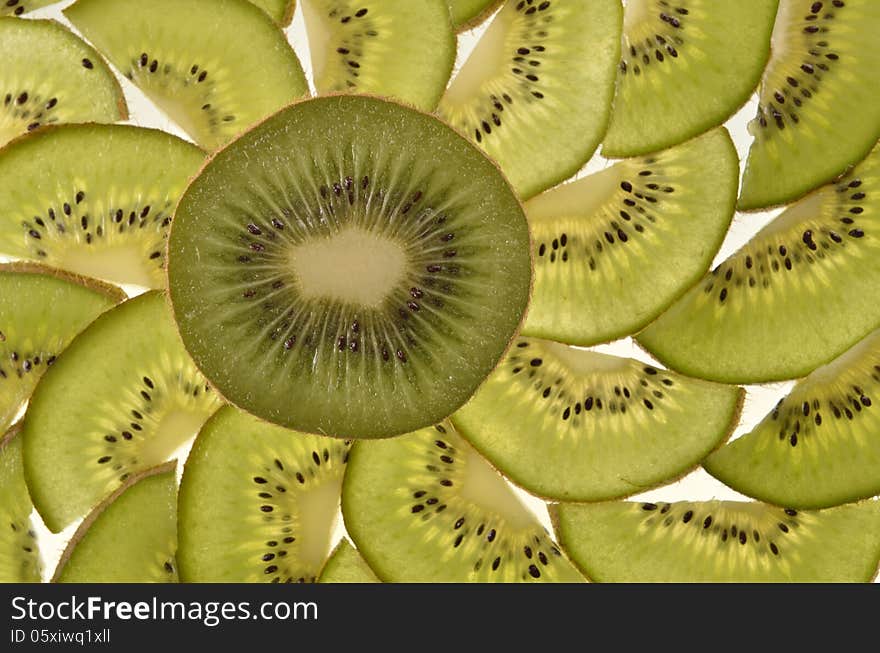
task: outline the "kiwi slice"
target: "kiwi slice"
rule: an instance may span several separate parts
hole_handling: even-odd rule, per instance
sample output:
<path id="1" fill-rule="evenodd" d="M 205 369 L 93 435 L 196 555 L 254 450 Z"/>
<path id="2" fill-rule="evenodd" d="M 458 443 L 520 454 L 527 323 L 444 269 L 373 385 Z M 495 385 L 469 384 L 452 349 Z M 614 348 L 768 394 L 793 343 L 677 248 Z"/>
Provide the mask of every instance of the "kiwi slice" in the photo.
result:
<path id="1" fill-rule="evenodd" d="M 32 505 L 25 481 L 22 463 L 21 438 L 17 436 L 20 430 L 16 427 L 7 432 L 0 439 L 0 583 L 39 583 L 41 579 L 41 567 L 36 535 L 31 518 Z"/>
<path id="2" fill-rule="evenodd" d="M 186 354 L 180 342 L 164 296 L 153 291 L 126 302 L 105 313 L 75 339 L 42 378 L 32 398 L 23 426 L 25 471 L 33 502 L 51 531 L 57 532 L 98 504 L 134 474 L 168 460 L 177 448 L 190 439 L 220 403 Z"/>
<path id="3" fill-rule="evenodd" d="M 223 145 L 249 126 L 287 103 L 307 94 L 308 88 L 303 71 L 283 32 L 265 13 L 246 0 L 151 0 L 147 3 L 137 0 L 80 0 L 63 11 L 66 16 L 111 62 L 122 74 L 136 85 L 203 148 L 211 150 Z"/>
<path id="4" fill-rule="evenodd" d="M 347 441 L 290 431 L 261 421 L 232 407 L 225 407 L 207 422 L 197 438 L 184 469 L 179 501 L 179 562 L 181 579 L 187 582 L 311 582 L 315 580 L 330 551 L 332 533 L 338 517 L 341 482 L 350 447 Z"/>
<path id="5" fill-rule="evenodd" d="M 500 6 L 503 0 L 447 0 L 452 16 L 452 20 L 455 27 L 458 31 L 466 30 L 479 24 Z"/>
<path id="6" fill-rule="evenodd" d="M 721 127 L 686 143 L 651 156 L 623 161 L 600 172 L 543 193 L 525 204 L 533 239 L 535 284 L 531 307 L 524 328 L 525 334 L 589 346 L 635 333 L 651 321 L 706 273 L 734 215 L 739 171 L 737 154 L 727 131 Z"/>
<path id="7" fill-rule="evenodd" d="M 421 0 L 417 2 L 402 2 L 398 0 L 301 0 L 309 42 L 316 87 L 319 93 L 346 91 L 375 94 L 399 99 L 425 110 L 433 110 L 448 82 L 456 57 L 456 42 L 446 0 Z"/>
<path id="8" fill-rule="evenodd" d="M 296 6 L 296 0 L 249 0 L 254 4 L 262 9 L 278 24 L 283 27 L 289 25 L 292 20 Z"/>
<path id="9" fill-rule="evenodd" d="M 73 338 L 100 314 L 125 298 L 122 291 L 106 284 L 31 263 L 0 264 L 0 431 L 5 431 L 13 422 L 44 372 Z M 0 186 L 3 178 L 0 171 Z"/>
<path id="10" fill-rule="evenodd" d="M 880 325 L 880 304 L 875 300 L 880 279 L 880 241 L 876 223 L 880 218 L 880 146 L 864 162 L 839 181 L 817 191 L 787 209 L 730 258 L 721 263 L 637 337 L 638 341 L 668 366 L 692 376 L 734 383 L 749 383 L 798 378 L 839 355 Z"/>
<path id="11" fill-rule="evenodd" d="M 176 510 L 177 489 L 175 477 L 176 462 L 170 462 L 132 476 L 100 505 L 81 523 L 61 557 L 52 582 L 69 583 L 157 583 L 178 582 L 174 555 L 177 546 L 176 527 Z"/>
<path id="12" fill-rule="evenodd" d="M 122 91 L 108 66 L 96 51 L 57 22 L 49 20 L 20 20 L 9 17 L 0 17 L 0 60 L 4 61 L 0 73 L 0 147 L 19 135 L 46 125 L 68 122 L 92 122 L 107 123 L 128 119 L 127 108 Z"/>
<path id="13" fill-rule="evenodd" d="M 875 575 L 880 557 L 880 501 L 871 500 L 820 511 L 800 512 L 759 503 L 718 501 L 662 503 L 611 502 L 591 504 L 562 504 L 550 508 L 560 541 L 578 566 L 594 581 L 605 582 L 867 582 Z"/>
<path id="14" fill-rule="evenodd" d="M 320 583 L 376 583 L 380 582 L 372 571 L 357 551 L 347 540 L 343 538 L 334 550 L 321 571 L 318 581 Z"/>
<path id="15" fill-rule="evenodd" d="M 54 3 L 59 0 L 2 0 L 2 4 L 0 4 L 0 17 L 7 16 L 20 16 L 24 14 Z"/>
<path id="16" fill-rule="evenodd" d="M 593 154 L 606 128 L 613 94 L 615 66 L 620 54 L 621 6 L 619 0 L 593 0 L 589 2 L 565 2 L 561 0 L 509 0 L 497 14 L 468 59 L 453 79 L 440 104 L 439 112 L 442 117 L 476 142 L 499 164 L 521 197 L 527 198 L 573 175 Z"/>
<path id="17" fill-rule="evenodd" d="M 189 180 L 204 162 L 204 153 L 195 146 L 163 132 L 129 125 L 67 125 L 45 129 L 16 141 L 0 151 L 0 253 L 36 260 L 77 273 L 121 283 L 158 288 L 165 284 L 165 242 L 174 206 Z"/>
<path id="18" fill-rule="evenodd" d="M 880 77 L 874 71 L 880 63 L 880 4 L 874 0 L 781 0 L 778 19 L 773 33 L 773 54 L 762 81 L 757 116 L 749 126 L 754 138 L 747 160 L 739 203 L 741 210 L 752 210 L 786 203 L 833 179 L 866 156 L 880 136 Z"/>
<path id="19" fill-rule="evenodd" d="M 770 53 L 770 39 L 777 9 L 777 0 L 742 0 L 722 3 L 715 0 L 626 0 L 622 54 L 619 60 L 614 108 L 602 150 L 604 156 L 613 158 L 638 156 L 675 145 L 721 124 L 747 101 L 757 85 Z"/>
<path id="20" fill-rule="evenodd" d="M 169 243 L 169 279 L 173 306 L 184 343 L 211 383 L 233 404 L 274 423 L 312 433 L 359 437 L 378 437 L 404 433 L 445 417 L 461 406 L 498 362 L 518 327 L 527 303 L 531 278 L 528 226 L 517 198 L 490 160 L 441 121 L 401 105 L 365 96 L 342 95 L 305 101 L 283 110 L 216 155 L 187 190 L 176 212 Z"/>

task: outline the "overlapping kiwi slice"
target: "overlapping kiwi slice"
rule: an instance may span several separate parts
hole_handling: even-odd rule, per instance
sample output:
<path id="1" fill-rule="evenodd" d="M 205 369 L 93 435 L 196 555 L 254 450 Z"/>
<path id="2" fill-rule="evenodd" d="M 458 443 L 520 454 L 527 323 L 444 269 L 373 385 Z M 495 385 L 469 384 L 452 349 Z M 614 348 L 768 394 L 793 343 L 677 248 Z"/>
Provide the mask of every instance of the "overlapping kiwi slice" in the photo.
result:
<path id="1" fill-rule="evenodd" d="M 499 164 L 521 197 L 528 198 L 574 174 L 593 153 L 605 130 L 610 111 L 616 62 L 620 55 L 621 6 L 618 0 L 594 0 L 590 2 L 567 2 L 560 0 L 508 0 L 495 17 L 441 100 L 439 112 L 443 118 L 477 143 Z"/>
<path id="2" fill-rule="evenodd" d="M 283 110 L 216 155 L 186 192 L 176 212 L 169 243 L 170 294 L 183 341 L 204 374 L 225 398 L 254 414 L 281 425 L 307 432 L 355 437 L 399 435 L 445 417 L 461 406 L 498 362 L 519 325 L 528 299 L 531 273 L 527 224 L 518 200 L 490 160 L 441 121 L 397 104 L 364 96 L 343 95 L 306 101 Z"/>
<path id="3" fill-rule="evenodd" d="M 326 562 L 320 574 L 318 583 L 375 583 L 380 582 L 364 560 L 353 546 L 346 539 L 342 539 Z"/>
<path id="4" fill-rule="evenodd" d="M 30 12 L 58 1 L 59 0 L 4 0 L 0 6 L 0 17 L 7 16 L 20 16 L 26 13 Z"/>
<path id="5" fill-rule="evenodd" d="M 296 6 L 296 0 L 249 0 L 262 9 L 278 24 L 283 27 L 288 25 L 293 18 Z"/>
<path id="6" fill-rule="evenodd" d="M 0 94 L 0 147 L 20 134 L 53 124 L 90 121 L 108 123 L 127 119 L 127 108 L 121 89 L 109 67 L 95 50 L 58 23 L 48 20 L 20 20 L 10 17 L 0 17 Z"/>
<path id="7" fill-rule="evenodd" d="M 880 136 L 880 77 L 874 72 L 880 63 L 880 4 L 874 0 L 782 0 L 773 34 L 773 55 L 762 79 L 758 112 L 750 127 L 755 139 L 748 156 L 739 203 L 741 209 L 750 210 L 786 203 L 835 178 L 866 155 Z"/>
<path id="8" fill-rule="evenodd" d="M 12 143 L 0 153 L 0 254 L 36 260 L 58 268 L 119 283 L 158 288 L 164 285 L 165 242 L 174 207 L 189 179 L 204 162 L 204 153 L 192 144 L 160 131 L 132 126 L 87 124 L 63 126 L 42 130 Z M 54 183 L 43 183 L 49 177 Z"/>
<path id="9" fill-rule="evenodd" d="M 875 576 L 880 558 L 880 501 L 871 500 L 820 511 L 800 511 L 758 503 L 717 501 L 664 503 L 611 502 L 590 504 L 560 504 L 551 508 L 560 541 L 575 562 L 593 581 L 608 582 L 867 582 Z"/>
<path id="10" fill-rule="evenodd" d="M 799 201 L 777 217 L 741 249 L 714 269 L 638 337 L 638 341 L 668 366 L 690 375 L 727 382 L 753 383 L 801 377 L 839 355 L 880 325 L 880 304 L 876 300 L 880 271 L 878 224 L 880 216 L 880 148 L 876 148 L 870 156 L 846 176 Z"/>
<path id="11" fill-rule="evenodd" d="M 41 581 L 41 566 L 36 535 L 31 517 L 32 505 L 23 473 L 21 440 L 18 427 L 6 431 L 0 440 L 0 583 L 37 583 Z"/>
<path id="12" fill-rule="evenodd" d="M 246 0 L 150 0 L 149 4 L 136 0 L 80 0 L 64 10 L 65 15 L 111 62 L 121 73 L 135 84 L 203 148 L 212 150 L 224 144 L 246 128 L 287 103 L 307 94 L 308 87 L 301 67 L 283 32 L 265 13 Z"/>
<path id="13" fill-rule="evenodd" d="M 465 30 L 478 24 L 500 5 L 503 0 L 447 0 L 452 16 L 453 23 L 457 30 Z"/>
<path id="14" fill-rule="evenodd" d="M 736 199 L 739 161 L 727 131 L 721 128 L 660 153 L 620 162 L 598 173 L 551 190 L 529 201 L 525 207 L 533 238 L 536 285 L 523 333 L 588 346 L 634 333 L 656 317 L 706 272 L 732 220 Z"/>

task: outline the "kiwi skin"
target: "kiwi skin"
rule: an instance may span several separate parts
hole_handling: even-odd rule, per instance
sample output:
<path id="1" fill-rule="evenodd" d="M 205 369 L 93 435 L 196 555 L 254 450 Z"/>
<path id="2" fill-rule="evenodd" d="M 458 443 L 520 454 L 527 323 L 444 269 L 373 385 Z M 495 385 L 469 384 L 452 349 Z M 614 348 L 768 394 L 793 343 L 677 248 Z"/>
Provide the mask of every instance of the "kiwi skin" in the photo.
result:
<path id="1" fill-rule="evenodd" d="M 484 8 L 481 12 L 464 22 L 454 26 L 457 33 L 461 33 L 474 28 L 486 21 L 500 6 L 504 0 L 494 0 Z"/>
<path id="2" fill-rule="evenodd" d="M 0 272 L 6 272 L 49 275 L 60 280 L 77 284 L 105 295 L 117 304 L 121 303 L 128 298 L 127 294 L 120 288 L 112 284 L 100 280 L 52 267 L 41 263 L 21 260 L 8 263 L 0 264 Z"/>

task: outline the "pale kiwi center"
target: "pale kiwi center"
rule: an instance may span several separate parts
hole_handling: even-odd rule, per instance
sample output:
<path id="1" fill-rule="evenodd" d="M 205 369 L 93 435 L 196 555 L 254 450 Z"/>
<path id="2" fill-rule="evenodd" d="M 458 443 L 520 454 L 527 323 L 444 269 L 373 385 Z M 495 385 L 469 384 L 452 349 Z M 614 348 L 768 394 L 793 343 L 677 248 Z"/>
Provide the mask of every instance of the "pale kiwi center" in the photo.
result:
<path id="1" fill-rule="evenodd" d="M 303 536 L 299 538 L 299 561 L 308 568 L 319 569 L 330 552 L 332 536 L 335 527 L 342 481 L 342 475 L 337 475 L 314 488 L 299 493 L 296 498 L 296 504 L 303 530 Z"/>
<path id="2" fill-rule="evenodd" d="M 634 41 L 640 37 L 640 27 L 650 22 L 652 10 L 656 8 L 656 3 L 652 0 L 625 0 L 624 5 L 624 34 L 628 36 Z"/>
<path id="3" fill-rule="evenodd" d="M 487 514 L 499 516 L 514 528 L 521 529 L 534 529 L 535 518 L 523 504 L 500 474 L 493 468 L 475 451 L 468 447 L 464 450 L 465 456 L 463 478 L 459 488 L 461 498 L 475 505 Z"/>
<path id="4" fill-rule="evenodd" d="M 149 287 L 153 287 L 155 283 L 154 277 L 144 264 L 143 248 L 135 245 L 123 245 L 104 248 L 87 248 L 72 246 L 58 250 L 58 266 L 71 271 L 91 277 L 113 280 L 114 282 Z"/>
<path id="5" fill-rule="evenodd" d="M 175 408 L 162 417 L 155 432 L 151 437 L 146 439 L 140 454 L 140 462 L 142 467 L 148 467 L 159 464 L 165 461 L 185 442 L 197 434 L 205 421 L 205 414 L 180 408 Z"/>
<path id="6" fill-rule="evenodd" d="M 631 365 L 627 359 L 586 350 L 550 341 L 543 341 L 542 346 L 573 372 L 577 374 L 586 374 L 590 375 L 605 372 L 624 371 Z"/>
<path id="7" fill-rule="evenodd" d="M 567 217 L 590 217 L 599 212 L 620 189 L 621 175 L 621 166 L 612 166 L 587 178 L 562 185 L 550 191 L 539 195 L 525 204 L 528 221 L 533 222 L 544 220 L 552 221 Z"/>
<path id="8" fill-rule="evenodd" d="M 320 78 L 328 61 L 328 55 L 331 33 L 326 24 L 326 17 L 317 9 L 312 0 L 303 0 L 299 3 L 302 8 L 305 22 L 309 48 L 312 58 L 313 73 L 315 78 Z"/>
<path id="9" fill-rule="evenodd" d="M 505 63 L 509 56 L 504 39 L 507 33 L 507 26 L 503 18 L 505 12 L 501 12 L 493 21 L 480 40 L 458 73 L 453 79 L 445 94 L 444 103 L 454 106 L 459 105 L 467 105 L 474 96 L 480 96 L 479 92 L 485 82 L 496 76 L 498 71 L 505 69 Z"/>

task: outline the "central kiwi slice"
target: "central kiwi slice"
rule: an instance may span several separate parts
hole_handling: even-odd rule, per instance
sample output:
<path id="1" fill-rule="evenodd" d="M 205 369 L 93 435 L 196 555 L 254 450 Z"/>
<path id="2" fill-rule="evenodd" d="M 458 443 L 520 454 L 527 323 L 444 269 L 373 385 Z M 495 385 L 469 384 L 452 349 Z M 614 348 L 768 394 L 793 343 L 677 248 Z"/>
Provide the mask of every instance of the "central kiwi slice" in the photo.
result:
<path id="1" fill-rule="evenodd" d="M 372 571 L 357 551 L 347 540 L 343 538 L 326 562 L 320 574 L 318 583 L 375 583 L 380 582 Z"/>
<path id="2" fill-rule="evenodd" d="M 17 427 L 5 433 L 0 440 L 0 583 L 39 583 L 41 579 L 41 568 L 36 536 L 31 516 L 33 508 L 26 484 L 23 471 L 21 438 Z"/>
<path id="3" fill-rule="evenodd" d="M 168 249 L 170 293 L 182 339 L 201 370 L 226 399 L 264 419 L 305 432 L 373 438 L 404 433 L 445 417 L 462 405 L 501 358 L 520 322 L 527 303 L 531 278 L 528 228 L 518 200 L 490 160 L 441 121 L 400 105 L 369 97 L 344 95 L 307 101 L 286 108 L 214 156 L 185 193 L 176 212 Z"/>

